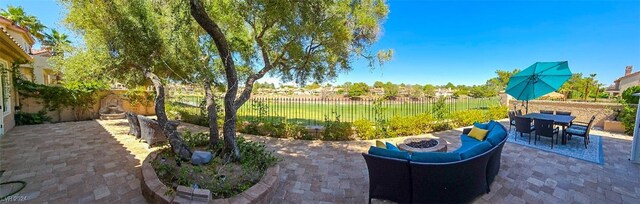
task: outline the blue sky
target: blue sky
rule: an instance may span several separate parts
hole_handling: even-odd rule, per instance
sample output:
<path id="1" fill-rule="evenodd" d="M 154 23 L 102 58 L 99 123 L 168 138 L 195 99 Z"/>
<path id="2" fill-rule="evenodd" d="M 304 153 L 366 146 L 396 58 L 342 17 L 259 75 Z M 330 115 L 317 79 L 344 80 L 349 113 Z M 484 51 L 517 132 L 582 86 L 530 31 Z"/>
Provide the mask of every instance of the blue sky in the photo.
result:
<path id="1" fill-rule="evenodd" d="M 449 82 L 468 85 L 481 84 L 493 76 L 496 69 L 504 69 L 525 68 L 537 61 L 568 61 L 573 72 L 581 72 L 587 74 L 596 73 L 599 82 L 609 84 L 624 73 L 625 66 L 634 65 L 636 71 L 640 71 L 640 1 L 437 1 L 397 0 L 388 2 L 390 6 L 390 13 L 383 26 L 383 32 L 379 41 L 373 46 L 374 50 L 390 48 L 394 50 L 393 59 L 381 68 L 372 70 L 360 61 L 354 62 L 352 71 L 338 77 L 333 83 L 341 84 L 347 81 L 363 81 L 371 84 L 375 81 L 391 81 L 396 83 L 421 84 L 429 83 L 439 85 Z M 8 5 L 21 5 L 28 13 L 36 15 L 45 24 L 50 27 L 65 29 L 60 21 L 64 16 L 65 11 L 54 0 L 0 0 L 0 8 L 4 8 Z M 278 81 L 274 77 L 262 81 Z"/>

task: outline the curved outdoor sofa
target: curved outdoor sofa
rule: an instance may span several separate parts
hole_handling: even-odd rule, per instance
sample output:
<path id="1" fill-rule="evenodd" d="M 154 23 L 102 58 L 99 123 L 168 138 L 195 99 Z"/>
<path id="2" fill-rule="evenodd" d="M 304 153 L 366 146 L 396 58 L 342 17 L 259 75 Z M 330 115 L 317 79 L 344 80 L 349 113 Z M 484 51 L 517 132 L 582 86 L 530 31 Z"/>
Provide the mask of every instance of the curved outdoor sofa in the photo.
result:
<path id="1" fill-rule="evenodd" d="M 411 154 L 395 150 L 382 150 L 382 148 L 372 147 L 368 153 L 362 154 L 366 161 L 369 173 L 369 203 L 372 198 L 388 200 L 400 203 L 455 203 L 468 202 L 479 196 L 489 192 L 491 184 L 499 171 L 502 148 L 507 139 L 507 132 L 505 127 L 497 122 L 491 121 L 487 124 L 475 124 L 481 128 L 489 129 L 486 140 L 480 141 L 467 136 L 471 128 L 465 129 L 460 137 L 462 144 L 460 148 L 452 152 L 442 153 L 438 152 L 420 153 Z"/>

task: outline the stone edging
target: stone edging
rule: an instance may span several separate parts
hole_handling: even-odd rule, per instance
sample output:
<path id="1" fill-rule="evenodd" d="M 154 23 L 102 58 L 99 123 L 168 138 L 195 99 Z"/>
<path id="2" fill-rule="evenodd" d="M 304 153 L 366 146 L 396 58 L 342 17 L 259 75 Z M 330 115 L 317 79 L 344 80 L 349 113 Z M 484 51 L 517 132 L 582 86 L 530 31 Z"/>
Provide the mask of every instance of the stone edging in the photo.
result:
<path id="1" fill-rule="evenodd" d="M 194 189 L 180 185 L 174 195 L 165 195 L 165 193 L 169 188 L 160 181 L 155 171 L 151 165 L 151 161 L 155 159 L 160 150 L 155 150 L 147 156 L 142 164 L 142 177 L 141 186 L 142 194 L 149 203 L 160 203 L 164 204 L 175 203 L 193 203 L 192 202 L 205 203 L 207 199 L 209 203 L 269 203 L 279 185 L 279 174 L 280 168 L 278 164 L 267 169 L 259 182 L 245 191 L 231 198 L 219 199 L 211 200 L 209 190 L 203 189 Z M 184 195 L 188 193 L 188 197 L 177 195 Z M 190 196 L 193 200 L 189 200 Z"/>

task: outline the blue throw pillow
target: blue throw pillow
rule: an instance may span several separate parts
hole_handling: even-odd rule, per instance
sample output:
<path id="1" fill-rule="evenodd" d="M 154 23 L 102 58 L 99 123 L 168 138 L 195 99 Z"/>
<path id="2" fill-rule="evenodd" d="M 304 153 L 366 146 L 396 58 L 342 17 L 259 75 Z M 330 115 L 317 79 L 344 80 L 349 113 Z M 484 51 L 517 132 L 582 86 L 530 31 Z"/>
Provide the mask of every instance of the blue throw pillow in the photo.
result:
<path id="1" fill-rule="evenodd" d="M 394 145 L 391 143 L 387 142 L 385 143 L 386 145 L 386 149 L 396 151 L 400 151 L 399 148 L 398 148 Z"/>
<path id="2" fill-rule="evenodd" d="M 420 153 L 415 153 L 411 156 L 411 160 L 416 162 L 431 163 L 445 163 L 458 161 L 462 160 L 459 153 L 455 153 L 433 152 L 418 152 Z"/>
<path id="3" fill-rule="evenodd" d="M 485 141 L 484 141 L 466 150 L 467 151 L 460 152 L 461 159 L 467 159 L 481 154 L 491 149 L 493 147 L 492 146 L 489 142 Z"/>
<path id="4" fill-rule="evenodd" d="M 480 129 L 489 130 L 488 128 L 488 124 L 478 123 L 480 122 L 474 122 L 473 126 L 480 128 Z"/>
<path id="5" fill-rule="evenodd" d="M 399 159 L 403 159 L 408 160 L 411 158 L 409 153 L 407 152 L 399 151 L 395 151 L 381 148 L 373 146 L 371 146 L 368 152 L 369 154 L 378 156 L 394 158 Z"/>
<path id="6" fill-rule="evenodd" d="M 486 141 L 490 143 L 493 146 L 495 146 L 499 144 L 507 135 L 507 134 L 504 129 L 496 126 L 492 131 L 489 131 L 487 136 Z"/>

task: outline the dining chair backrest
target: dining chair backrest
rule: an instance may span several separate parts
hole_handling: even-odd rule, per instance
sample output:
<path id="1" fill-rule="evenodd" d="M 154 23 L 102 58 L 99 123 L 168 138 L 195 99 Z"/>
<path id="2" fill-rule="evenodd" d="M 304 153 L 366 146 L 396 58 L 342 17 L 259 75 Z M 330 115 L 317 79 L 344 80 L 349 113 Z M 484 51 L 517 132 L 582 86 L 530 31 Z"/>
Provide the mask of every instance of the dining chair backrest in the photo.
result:
<path id="1" fill-rule="evenodd" d="M 554 114 L 554 111 L 552 110 L 540 110 L 540 113 L 547 114 Z"/>
<path id="2" fill-rule="evenodd" d="M 586 132 L 587 136 L 589 134 L 590 130 L 592 127 L 594 121 L 596 117 L 597 116 L 593 115 L 588 124 Z"/>
<path id="3" fill-rule="evenodd" d="M 516 113 L 515 111 L 509 111 L 508 114 L 509 120 L 511 124 L 515 119 Z"/>
<path id="4" fill-rule="evenodd" d="M 516 111 L 516 116 L 522 116 L 523 114 L 522 115 L 522 110 L 520 109 Z"/>
<path id="5" fill-rule="evenodd" d="M 556 111 L 556 115 L 571 115 L 571 112 L 565 111 Z"/>
<path id="6" fill-rule="evenodd" d="M 539 119 L 534 119 L 534 124 L 536 135 L 546 136 L 551 137 L 553 137 L 554 131 L 554 122 L 553 120 Z"/>
<path id="7" fill-rule="evenodd" d="M 519 132 L 524 133 L 528 133 L 532 132 L 531 127 L 531 125 L 532 119 L 530 118 L 516 116 L 515 118 L 516 124 L 516 131 Z"/>

